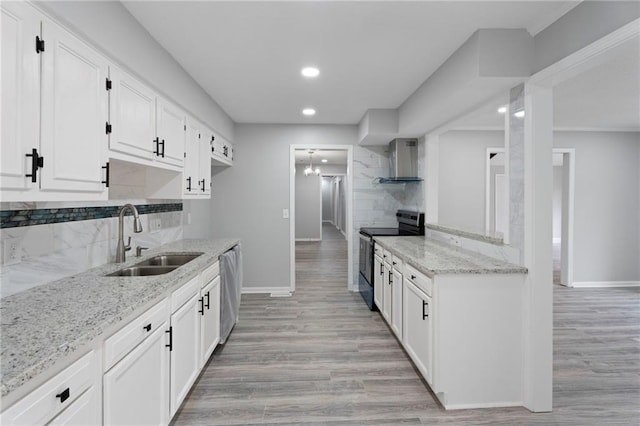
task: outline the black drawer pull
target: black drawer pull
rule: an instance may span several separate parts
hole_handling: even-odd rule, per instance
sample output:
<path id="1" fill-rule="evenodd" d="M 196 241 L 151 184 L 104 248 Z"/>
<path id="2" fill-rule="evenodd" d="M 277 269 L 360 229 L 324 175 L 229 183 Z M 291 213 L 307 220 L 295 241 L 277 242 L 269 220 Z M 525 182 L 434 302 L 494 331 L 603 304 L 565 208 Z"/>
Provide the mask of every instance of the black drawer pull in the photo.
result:
<path id="1" fill-rule="evenodd" d="M 425 320 L 429 316 L 426 312 L 425 308 L 428 307 L 428 303 L 427 302 L 423 300 L 422 303 L 422 319 Z"/>
<path id="2" fill-rule="evenodd" d="M 397 263 L 396 262 L 393 262 L 391 263 L 395 266 Z"/>
<path id="3" fill-rule="evenodd" d="M 56 395 L 56 398 L 60 398 L 60 402 L 63 403 L 70 397 L 70 390 L 71 389 L 67 388 L 65 390 L 60 393 Z"/>
<path id="4" fill-rule="evenodd" d="M 164 332 L 169 333 L 169 343 L 164 346 L 167 347 L 168 347 L 170 352 L 171 352 L 173 347 L 172 330 L 172 326 L 170 326 L 169 329 Z"/>
<path id="5" fill-rule="evenodd" d="M 414 280 L 416 279 L 416 276 L 415 275 L 411 275 L 411 279 Z"/>
<path id="6" fill-rule="evenodd" d="M 147 331 L 145 332 L 149 332 L 150 331 L 152 327 L 151 323 L 150 323 L 145 326 L 143 326 L 143 329 Z"/>

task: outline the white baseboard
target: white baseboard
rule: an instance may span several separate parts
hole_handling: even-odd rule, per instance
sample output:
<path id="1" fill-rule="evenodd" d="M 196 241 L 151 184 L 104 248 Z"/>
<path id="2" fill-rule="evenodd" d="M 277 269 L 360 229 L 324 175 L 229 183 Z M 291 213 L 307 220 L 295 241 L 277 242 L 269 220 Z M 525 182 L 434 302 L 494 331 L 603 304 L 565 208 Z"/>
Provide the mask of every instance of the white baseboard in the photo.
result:
<path id="1" fill-rule="evenodd" d="M 282 294 L 286 293 L 291 294 L 291 287 L 242 287 L 242 294 Z"/>
<path id="2" fill-rule="evenodd" d="M 640 287 L 640 281 L 609 281 L 587 282 L 575 282 L 574 280 L 572 287 L 577 288 L 594 288 L 617 287 Z"/>
<path id="3" fill-rule="evenodd" d="M 295 242 L 314 242 L 321 241 L 321 239 L 319 238 L 296 238 Z"/>
<path id="4" fill-rule="evenodd" d="M 496 408 L 517 407 L 521 407 L 525 404 L 521 401 L 515 402 L 506 402 L 484 403 L 480 403 L 458 404 L 443 404 L 444 408 L 447 410 L 474 409 L 483 408 Z"/>

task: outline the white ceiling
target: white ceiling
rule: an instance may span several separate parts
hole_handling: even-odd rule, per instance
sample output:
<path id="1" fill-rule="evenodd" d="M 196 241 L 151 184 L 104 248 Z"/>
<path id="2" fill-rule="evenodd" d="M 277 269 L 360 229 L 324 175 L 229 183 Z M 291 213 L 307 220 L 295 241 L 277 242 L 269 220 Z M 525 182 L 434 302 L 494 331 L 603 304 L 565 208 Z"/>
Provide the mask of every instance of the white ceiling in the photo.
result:
<path id="1" fill-rule="evenodd" d="M 525 28 L 534 35 L 576 5 L 576 1 L 477 1 L 379 1 L 367 2 L 345 1 L 261 1 L 124 1 L 126 8 L 236 122 L 267 123 L 315 123 L 356 124 L 368 108 L 397 108 L 478 28 Z M 320 76 L 314 80 L 304 79 L 300 74 L 301 67 L 315 64 L 320 70 Z M 301 109 L 314 106 L 318 113 L 312 117 L 302 116 Z"/>
<path id="2" fill-rule="evenodd" d="M 553 91 L 554 103 L 554 127 L 559 130 L 640 131 L 640 38 L 636 37 L 613 49 L 607 56 L 606 61 L 554 87 Z M 495 130 L 504 128 L 504 115 L 497 112 L 499 106 L 507 104 L 509 94 L 505 93 L 458 120 L 450 126 L 452 130 L 477 129 Z"/>

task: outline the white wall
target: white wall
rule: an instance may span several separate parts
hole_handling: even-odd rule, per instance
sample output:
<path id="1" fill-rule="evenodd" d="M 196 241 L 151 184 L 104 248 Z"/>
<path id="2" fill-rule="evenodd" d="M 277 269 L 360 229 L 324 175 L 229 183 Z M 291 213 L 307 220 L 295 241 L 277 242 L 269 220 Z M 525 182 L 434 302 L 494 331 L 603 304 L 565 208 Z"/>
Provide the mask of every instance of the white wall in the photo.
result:
<path id="1" fill-rule="evenodd" d="M 486 151 L 487 147 L 504 147 L 504 131 L 450 131 L 440 136 L 439 155 L 438 218 L 438 224 L 481 234 L 485 233 L 485 211 Z"/>
<path id="2" fill-rule="evenodd" d="M 232 236 L 242 239 L 245 288 L 290 288 L 290 250 L 289 219 L 282 218 L 282 210 L 289 208 L 289 148 L 291 144 L 334 145 L 353 145 L 357 139 L 357 126 L 335 125 L 277 125 L 239 124 L 236 128 L 236 143 L 234 147 L 234 166 L 221 171 L 212 177 L 211 219 L 212 237 Z"/>
<path id="3" fill-rule="evenodd" d="M 333 197 L 333 178 L 329 177 L 322 177 L 322 221 L 334 223 L 333 212 L 334 208 Z"/>
<path id="4" fill-rule="evenodd" d="M 321 240 L 321 223 L 322 219 L 321 214 L 321 185 L 322 177 L 313 175 L 306 176 L 298 171 L 296 174 L 295 185 L 295 236 L 296 240 Z"/>
<path id="5" fill-rule="evenodd" d="M 554 166 L 553 170 L 554 175 L 553 178 L 553 230 L 552 235 L 554 240 L 559 240 L 562 236 L 562 199 L 563 195 L 562 191 L 563 181 L 563 166 Z"/>
<path id="6" fill-rule="evenodd" d="M 562 148 L 575 148 L 575 204 L 574 239 L 574 282 L 581 282 L 640 281 L 640 271 L 638 267 L 640 256 L 640 192 L 638 188 L 640 184 L 640 133 L 620 132 L 554 132 L 554 146 Z"/>
<path id="7" fill-rule="evenodd" d="M 230 140 L 234 140 L 234 124 L 230 118 L 172 57 L 167 51 L 162 48 L 126 9 L 119 1 L 48 1 L 37 2 L 38 6 L 47 11 L 78 34 L 83 36 L 124 67 L 149 83 L 157 90 L 172 99 L 201 121 L 207 124 Z"/>

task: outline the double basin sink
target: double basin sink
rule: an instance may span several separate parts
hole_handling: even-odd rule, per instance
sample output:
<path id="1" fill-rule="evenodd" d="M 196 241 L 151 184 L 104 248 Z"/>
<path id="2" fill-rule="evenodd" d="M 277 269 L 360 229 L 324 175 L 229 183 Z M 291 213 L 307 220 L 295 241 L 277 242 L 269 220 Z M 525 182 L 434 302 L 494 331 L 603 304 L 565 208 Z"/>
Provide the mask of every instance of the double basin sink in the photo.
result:
<path id="1" fill-rule="evenodd" d="M 119 277 L 126 276 L 149 276 L 166 274 L 191 261 L 203 254 L 203 253 L 186 253 L 184 254 L 163 254 L 155 256 L 132 266 L 121 269 L 106 275 Z"/>

